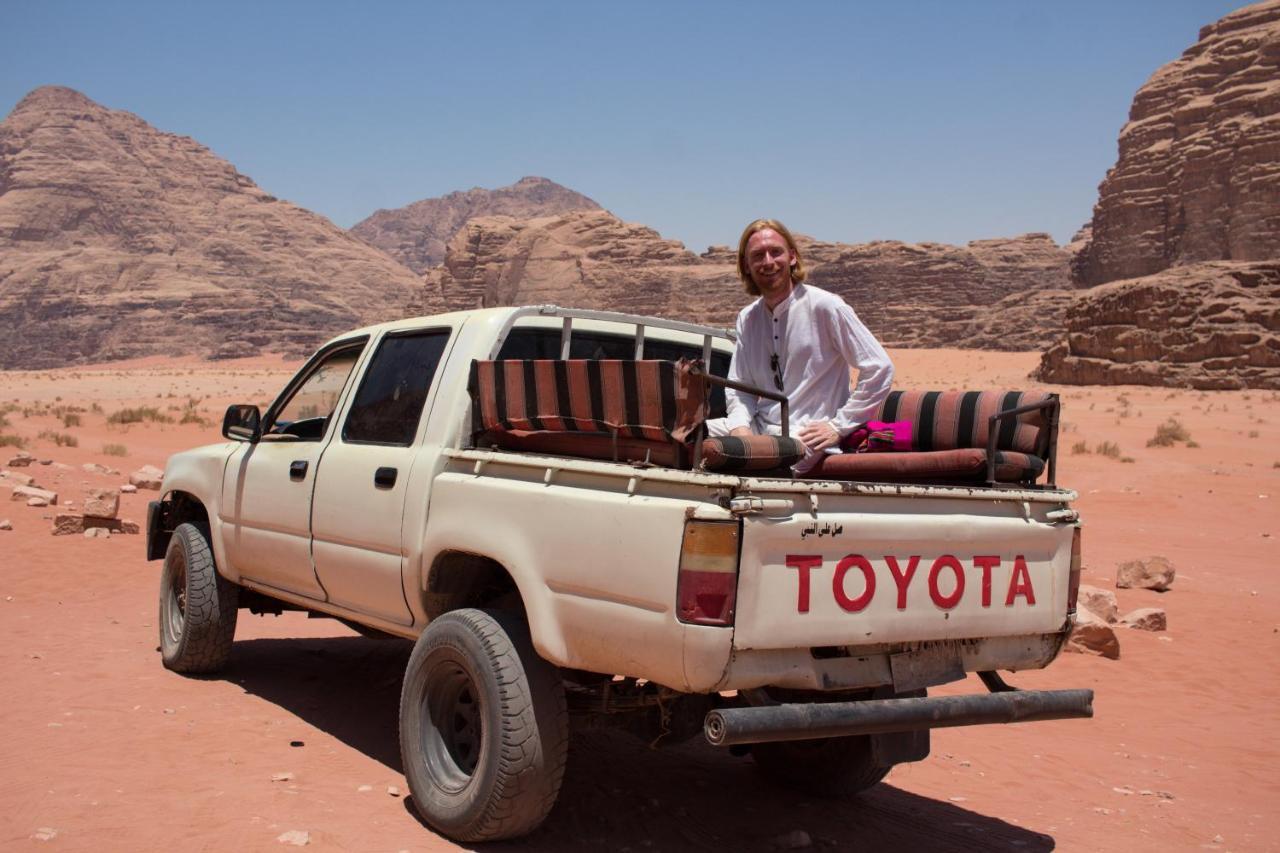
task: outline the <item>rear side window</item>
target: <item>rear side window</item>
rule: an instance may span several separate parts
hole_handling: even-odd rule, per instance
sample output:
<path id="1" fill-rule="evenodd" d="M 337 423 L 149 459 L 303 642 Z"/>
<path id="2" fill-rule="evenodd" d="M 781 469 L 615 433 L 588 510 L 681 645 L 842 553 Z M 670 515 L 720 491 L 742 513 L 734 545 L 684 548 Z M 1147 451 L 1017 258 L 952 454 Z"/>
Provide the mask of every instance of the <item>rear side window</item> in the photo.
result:
<path id="1" fill-rule="evenodd" d="M 353 443 L 369 443 L 405 446 L 412 444 L 427 396 L 450 334 L 447 330 L 388 336 L 382 340 L 363 378 L 343 428 L 342 440 Z"/>
<path id="2" fill-rule="evenodd" d="M 561 333 L 558 329 L 517 328 L 510 331 L 496 359 L 560 359 Z M 570 358 L 598 360 L 607 359 L 633 359 L 635 352 L 634 337 L 604 333 L 575 331 L 571 333 Z M 646 339 L 645 344 L 645 358 L 676 361 L 681 358 L 698 359 L 702 357 L 702 347 L 651 339 Z M 726 404 L 723 387 L 713 386 L 710 393 L 710 419 L 726 416 Z M 731 358 L 729 354 L 713 350 L 710 370 L 713 375 L 727 378 Z"/>

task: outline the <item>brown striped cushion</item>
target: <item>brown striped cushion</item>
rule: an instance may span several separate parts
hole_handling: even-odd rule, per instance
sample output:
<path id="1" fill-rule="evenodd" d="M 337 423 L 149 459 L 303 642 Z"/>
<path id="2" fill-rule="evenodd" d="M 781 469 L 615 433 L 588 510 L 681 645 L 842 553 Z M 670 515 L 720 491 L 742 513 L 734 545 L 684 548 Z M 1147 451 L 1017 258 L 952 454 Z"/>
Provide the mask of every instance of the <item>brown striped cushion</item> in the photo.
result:
<path id="1" fill-rule="evenodd" d="M 833 479 L 878 482 L 984 482 L 987 475 L 987 457 L 985 449 L 973 448 L 954 449 L 926 452 L 874 453 L 846 453 L 826 456 L 805 476 L 814 479 Z M 1045 463 L 1039 457 L 1010 451 L 997 451 L 996 478 L 998 482 L 1014 482 L 1033 481 L 1043 471 Z"/>
<path id="2" fill-rule="evenodd" d="M 691 360 L 568 360 L 517 360 L 473 361 L 469 385 L 473 406 L 473 428 L 477 434 L 514 431 L 601 432 L 639 440 L 686 442 L 706 417 L 706 381 L 693 373 Z"/>
<path id="3" fill-rule="evenodd" d="M 660 442 L 619 437 L 615 444 L 613 434 L 600 432 L 531 432 L 518 430 L 509 432 L 494 431 L 484 437 L 496 446 L 510 450 L 522 452 L 650 464 L 667 467 L 688 468 L 690 464 L 690 449 L 688 445 L 667 441 Z"/>
<path id="4" fill-rule="evenodd" d="M 702 444 L 701 468 L 711 471 L 760 471 L 788 467 L 796 464 L 807 453 L 803 444 L 796 438 L 767 435 L 752 435 L 748 436 L 725 436 L 707 439 Z"/>
<path id="5" fill-rule="evenodd" d="M 931 391 L 901 390 L 891 392 L 871 420 L 910 421 L 913 425 L 913 448 L 919 451 L 986 448 L 990 415 L 1046 400 L 1052 395 L 1043 391 Z M 1043 410 L 1037 410 L 997 422 L 997 449 L 1028 454 L 1043 453 L 1047 420 Z"/>

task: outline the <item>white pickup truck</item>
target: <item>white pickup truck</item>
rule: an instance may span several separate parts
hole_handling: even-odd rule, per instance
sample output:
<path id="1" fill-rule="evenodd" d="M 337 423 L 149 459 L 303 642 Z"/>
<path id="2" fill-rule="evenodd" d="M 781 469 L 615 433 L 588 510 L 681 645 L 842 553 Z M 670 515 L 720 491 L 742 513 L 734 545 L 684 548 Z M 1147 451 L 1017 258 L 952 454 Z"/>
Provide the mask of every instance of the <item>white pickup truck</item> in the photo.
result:
<path id="1" fill-rule="evenodd" d="M 148 519 L 148 559 L 161 559 L 160 636 L 164 666 L 185 673 L 212 672 L 228 661 L 239 608 L 261 614 L 300 609 L 336 618 L 364 633 L 414 640 L 401 694 L 400 735 L 404 770 L 416 807 L 430 824 L 459 841 L 489 840 L 526 834 L 544 820 L 561 788 L 570 726 L 617 725 L 659 743 L 703 734 L 710 743 L 751 758 L 771 780 L 819 794 L 846 796 L 877 783 L 894 764 L 926 757 L 932 727 L 1091 716 L 1091 690 L 1023 691 L 1007 686 L 996 671 L 1042 668 L 1055 658 L 1071 627 L 1079 578 L 1079 523 L 1069 490 L 1050 481 L 955 480 L 936 473 L 893 482 L 793 478 L 784 463 L 766 471 L 713 469 L 699 429 L 652 436 L 636 425 L 656 396 L 677 401 L 696 421 L 720 413 L 732 339 L 727 331 L 658 319 L 542 306 L 477 310 L 382 324 L 341 335 L 319 349 L 267 410 L 232 405 L 223 423 L 226 441 L 173 455 Z M 979 672 L 986 692 L 929 699 L 925 688 L 962 679 Z M 991 460 L 999 456 L 995 437 L 1009 412 L 990 415 Z M 966 404 L 988 430 L 980 396 Z M 922 419 L 946 407 L 938 402 L 915 412 Z M 635 366 L 658 365 L 666 372 L 637 374 Z M 517 403 L 528 417 L 503 420 Z M 1056 443 L 1055 397 L 1048 436 Z"/>

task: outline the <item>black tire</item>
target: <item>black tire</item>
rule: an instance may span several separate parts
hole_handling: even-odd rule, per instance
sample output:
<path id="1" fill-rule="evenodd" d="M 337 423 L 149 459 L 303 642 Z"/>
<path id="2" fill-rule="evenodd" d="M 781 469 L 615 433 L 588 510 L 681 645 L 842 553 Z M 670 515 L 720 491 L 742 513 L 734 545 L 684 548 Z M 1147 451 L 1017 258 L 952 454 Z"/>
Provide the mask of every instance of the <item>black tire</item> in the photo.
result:
<path id="1" fill-rule="evenodd" d="M 207 529 L 202 525 L 183 523 L 175 529 L 168 545 L 161 575 L 159 602 L 159 630 L 162 661 L 166 668 L 180 673 L 195 674 L 216 672 L 224 666 L 230 655 L 238 611 L 238 586 L 222 578 L 217 572 Z"/>
<path id="2" fill-rule="evenodd" d="M 847 798 L 872 787 L 884 779 L 891 768 L 877 765 L 872 758 L 870 737 L 864 735 L 814 740 L 760 743 L 752 746 L 752 755 L 759 770 L 771 781 L 783 787 L 821 798 Z"/>
<path id="3" fill-rule="evenodd" d="M 568 715 L 564 688 L 557 669 L 536 655 L 524 619 L 509 613 L 465 609 L 449 612 L 431 622 L 416 643 L 407 667 L 400 705 L 400 743 L 404 770 L 417 810 L 429 824 L 451 838 L 465 843 L 518 837 L 538 827 L 554 805 L 563 778 L 568 745 Z"/>

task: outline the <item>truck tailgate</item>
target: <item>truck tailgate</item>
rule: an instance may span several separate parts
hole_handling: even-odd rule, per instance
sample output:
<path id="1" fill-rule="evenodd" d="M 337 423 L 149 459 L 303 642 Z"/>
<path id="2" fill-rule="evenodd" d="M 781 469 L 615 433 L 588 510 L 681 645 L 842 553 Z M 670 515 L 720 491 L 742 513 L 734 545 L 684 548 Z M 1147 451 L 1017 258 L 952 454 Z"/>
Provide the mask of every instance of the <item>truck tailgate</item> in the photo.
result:
<path id="1" fill-rule="evenodd" d="M 733 646 L 740 649 L 864 646 L 872 644 L 1054 633 L 1062 628 L 1067 610 L 1073 525 L 1036 519 L 1045 512 L 1014 501 L 942 502 L 901 500 L 862 511 L 828 511 L 780 517 L 748 516 L 744 521 Z"/>

